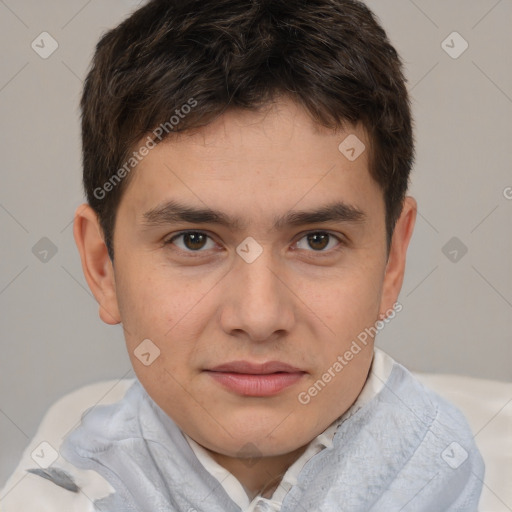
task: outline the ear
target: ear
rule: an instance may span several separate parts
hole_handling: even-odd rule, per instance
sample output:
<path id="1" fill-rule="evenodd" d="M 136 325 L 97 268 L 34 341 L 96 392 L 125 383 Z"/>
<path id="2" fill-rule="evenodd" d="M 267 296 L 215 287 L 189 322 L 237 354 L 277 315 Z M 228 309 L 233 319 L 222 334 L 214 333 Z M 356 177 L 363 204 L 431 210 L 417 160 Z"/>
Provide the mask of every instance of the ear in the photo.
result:
<path id="1" fill-rule="evenodd" d="M 396 223 L 392 238 L 388 259 L 385 272 L 380 308 L 380 318 L 385 318 L 385 312 L 391 310 L 397 299 L 401 289 L 405 272 L 406 256 L 407 251 L 414 227 L 417 213 L 417 202 L 413 197 L 407 196 L 404 201 L 402 211 L 400 216 Z"/>
<path id="2" fill-rule="evenodd" d="M 102 230 L 95 212 L 88 204 L 82 204 L 75 210 L 74 227 L 73 231 L 75 242 L 79 251 L 84 275 L 91 291 L 99 304 L 99 316 L 106 324 L 115 325 L 121 322 L 117 300 L 113 265 L 109 257 Z"/>

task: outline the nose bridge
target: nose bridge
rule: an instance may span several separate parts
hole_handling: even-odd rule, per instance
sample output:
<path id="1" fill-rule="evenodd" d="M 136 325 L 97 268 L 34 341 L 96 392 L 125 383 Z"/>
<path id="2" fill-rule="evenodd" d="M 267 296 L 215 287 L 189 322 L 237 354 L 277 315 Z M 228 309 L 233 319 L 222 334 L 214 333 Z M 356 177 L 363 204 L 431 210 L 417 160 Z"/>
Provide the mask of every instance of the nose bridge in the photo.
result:
<path id="1" fill-rule="evenodd" d="M 237 271 L 240 275 L 241 283 L 245 285 L 246 292 L 245 295 L 249 300 L 259 302 L 270 305 L 273 301 L 277 302 L 277 295 L 280 293 L 278 289 L 279 280 L 276 275 L 277 273 L 272 257 L 268 254 L 271 251 L 267 251 L 267 256 L 262 255 L 255 261 L 251 263 L 239 262 Z"/>

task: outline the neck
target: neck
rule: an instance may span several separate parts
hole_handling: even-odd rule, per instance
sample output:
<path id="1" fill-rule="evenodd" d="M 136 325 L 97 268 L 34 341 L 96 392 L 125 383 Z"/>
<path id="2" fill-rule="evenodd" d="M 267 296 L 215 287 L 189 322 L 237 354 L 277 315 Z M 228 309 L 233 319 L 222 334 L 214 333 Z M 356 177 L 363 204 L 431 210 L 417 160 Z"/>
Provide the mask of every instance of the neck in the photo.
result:
<path id="1" fill-rule="evenodd" d="M 288 468 L 306 451 L 307 444 L 289 453 L 283 455 L 268 457 L 263 457 L 254 461 L 250 459 L 246 459 L 230 457 L 208 450 L 213 459 L 237 478 L 244 488 L 250 500 L 259 495 L 266 498 L 270 498 L 279 485 Z"/>

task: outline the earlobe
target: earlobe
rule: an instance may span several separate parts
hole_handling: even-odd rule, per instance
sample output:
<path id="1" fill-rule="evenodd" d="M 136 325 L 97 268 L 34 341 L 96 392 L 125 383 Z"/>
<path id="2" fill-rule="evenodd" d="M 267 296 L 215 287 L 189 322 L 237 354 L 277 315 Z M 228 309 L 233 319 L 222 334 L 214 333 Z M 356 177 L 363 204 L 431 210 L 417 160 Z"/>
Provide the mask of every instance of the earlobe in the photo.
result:
<path id="1" fill-rule="evenodd" d="M 403 282 L 406 260 L 406 255 L 409 244 L 414 228 L 417 212 L 417 202 L 413 197 L 407 196 L 404 201 L 401 214 L 395 226 L 385 272 L 381 302 L 380 315 L 385 315 L 385 312 L 391 310 L 399 295 Z"/>
<path id="2" fill-rule="evenodd" d="M 75 242 L 79 251 L 84 275 L 91 291 L 99 304 L 99 316 L 106 324 L 115 325 L 121 322 L 117 300 L 113 267 L 107 249 L 97 215 L 88 204 L 82 204 L 76 209 L 73 230 Z"/>

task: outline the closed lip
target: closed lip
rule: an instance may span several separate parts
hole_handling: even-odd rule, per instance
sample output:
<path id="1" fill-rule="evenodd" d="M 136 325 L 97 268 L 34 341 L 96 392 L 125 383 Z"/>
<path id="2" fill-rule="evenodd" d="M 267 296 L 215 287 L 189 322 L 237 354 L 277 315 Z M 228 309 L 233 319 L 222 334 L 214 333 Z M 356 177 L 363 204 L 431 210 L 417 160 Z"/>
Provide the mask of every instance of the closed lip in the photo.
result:
<path id="1" fill-rule="evenodd" d="M 254 363 L 246 361 L 233 361 L 210 368 L 206 371 L 224 372 L 245 374 L 264 375 L 280 372 L 293 373 L 305 373 L 304 370 L 279 361 L 270 361 L 263 363 Z"/>

